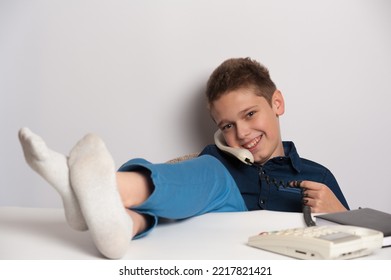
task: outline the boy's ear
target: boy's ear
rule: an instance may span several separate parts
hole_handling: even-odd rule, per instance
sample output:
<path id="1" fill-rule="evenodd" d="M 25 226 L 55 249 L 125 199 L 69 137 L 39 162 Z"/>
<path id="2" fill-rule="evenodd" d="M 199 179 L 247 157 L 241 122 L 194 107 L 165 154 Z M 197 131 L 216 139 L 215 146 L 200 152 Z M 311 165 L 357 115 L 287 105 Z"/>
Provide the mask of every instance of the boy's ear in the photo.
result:
<path id="1" fill-rule="evenodd" d="M 277 116 L 280 116 L 284 114 L 285 110 L 285 104 L 284 99 L 282 93 L 278 90 L 277 90 L 273 93 L 272 102 L 272 107 Z"/>

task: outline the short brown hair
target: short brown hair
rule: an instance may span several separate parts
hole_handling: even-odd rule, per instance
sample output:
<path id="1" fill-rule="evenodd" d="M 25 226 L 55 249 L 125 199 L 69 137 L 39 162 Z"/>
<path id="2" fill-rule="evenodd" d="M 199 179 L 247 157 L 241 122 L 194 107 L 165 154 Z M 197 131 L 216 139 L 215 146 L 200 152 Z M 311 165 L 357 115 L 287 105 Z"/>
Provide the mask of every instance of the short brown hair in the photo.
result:
<path id="1" fill-rule="evenodd" d="M 225 61 L 213 71 L 207 83 L 206 94 L 209 106 L 223 95 L 228 92 L 242 88 L 248 87 L 252 87 L 255 89 L 255 93 L 260 96 L 265 97 L 267 101 L 271 104 L 271 100 L 276 88 L 275 84 L 271 79 L 267 68 L 258 62 L 250 58 L 232 58 Z"/>

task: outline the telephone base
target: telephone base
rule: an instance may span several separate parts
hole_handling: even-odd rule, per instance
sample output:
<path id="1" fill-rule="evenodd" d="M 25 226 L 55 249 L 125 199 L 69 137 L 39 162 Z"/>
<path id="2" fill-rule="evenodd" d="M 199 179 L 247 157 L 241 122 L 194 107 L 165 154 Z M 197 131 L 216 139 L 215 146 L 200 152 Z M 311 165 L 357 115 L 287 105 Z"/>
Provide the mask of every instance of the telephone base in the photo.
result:
<path id="1" fill-rule="evenodd" d="M 383 233 L 381 232 L 365 228 L 337 225 L 339 226 L 316 226 L 305 228 L 298 228 L 269 232 L 263 232 L 258 235 L 250 237 L 247 245 L 268 251 L 300 259 L 311 259 L 315 260 L 322 259 L 351 259 L 371 254 L 376 250 L 381 248 L 383 239 Z"/>

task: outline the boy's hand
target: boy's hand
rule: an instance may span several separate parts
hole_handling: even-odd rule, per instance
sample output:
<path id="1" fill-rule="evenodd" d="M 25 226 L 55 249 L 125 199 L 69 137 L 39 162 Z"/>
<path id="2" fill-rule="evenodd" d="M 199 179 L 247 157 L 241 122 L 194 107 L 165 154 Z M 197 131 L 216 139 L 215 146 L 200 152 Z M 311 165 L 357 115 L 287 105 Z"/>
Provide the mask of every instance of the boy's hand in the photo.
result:
<path id="1" fill-rule="evenodd" d="M 310 206 L 313 213 L 325 213 L 345 211 L 347 210 L 341 203 L 330 189 L 324 184 L 316 182 L 310 181 L 303 181 L 300 183 L 300 187 L 303 188 L 303 204 Z"/>

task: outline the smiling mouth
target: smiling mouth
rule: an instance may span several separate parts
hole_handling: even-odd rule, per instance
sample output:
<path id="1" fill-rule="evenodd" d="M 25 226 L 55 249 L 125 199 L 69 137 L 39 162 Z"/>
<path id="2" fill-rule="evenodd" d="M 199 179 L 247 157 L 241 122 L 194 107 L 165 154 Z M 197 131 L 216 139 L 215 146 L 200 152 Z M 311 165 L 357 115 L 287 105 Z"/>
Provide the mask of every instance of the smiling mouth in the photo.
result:
<path id="1" fill-rule="evenodd" d="M 241 146 L 244 147 L 246 149 L 250 150 L 257 146 L 257 145 L 260 141 L 262 137 L 262 135 L 259 136 L 255 138 L 251 141 Z"/>

